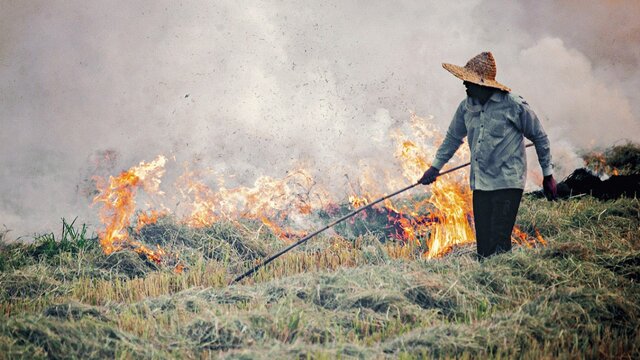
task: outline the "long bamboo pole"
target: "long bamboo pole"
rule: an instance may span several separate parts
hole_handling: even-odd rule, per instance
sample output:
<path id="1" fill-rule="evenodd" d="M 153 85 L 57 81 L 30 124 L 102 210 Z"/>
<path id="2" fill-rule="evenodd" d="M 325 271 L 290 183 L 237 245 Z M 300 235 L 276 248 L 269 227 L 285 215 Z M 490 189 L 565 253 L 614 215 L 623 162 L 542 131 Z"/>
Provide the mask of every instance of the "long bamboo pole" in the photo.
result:
<path id="1" fill-rule="evenodd" d="M 307 235 L 295 243 L 288 246 L 252 268 L 230 282 L 229 285 L 236 283 L 253 274 L 262 267 L 268 264 L 277 258 L 294 248 L 302 244 L 324 231 L 338 224 L 343 221 L 348 219 L 365 210 L 385 200 L 409 190 L 421 184 L 417 182 L 413 184 L 378 199 L 351 212 L 334 221 L 310 234 Z M 470 165 L 470 161 L 466 163 L 439 173 L 438 177 L 448 174 Z M 531 143 L 525 146 L 528 147 L 535 145 Z"/>

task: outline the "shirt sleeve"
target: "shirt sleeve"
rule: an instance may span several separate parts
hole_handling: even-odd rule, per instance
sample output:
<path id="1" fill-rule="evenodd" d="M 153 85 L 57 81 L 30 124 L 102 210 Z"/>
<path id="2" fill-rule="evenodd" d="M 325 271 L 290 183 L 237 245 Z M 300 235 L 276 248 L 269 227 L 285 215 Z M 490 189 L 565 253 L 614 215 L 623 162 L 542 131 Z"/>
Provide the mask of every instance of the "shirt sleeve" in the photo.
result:
<path id="1" fill-rule="evenodd" d="M 548 137 L 543 128 L 537 116 L 526 102 L 522 106 L 522 111 L 520 115 L 521 128 L 525 137 L 533 142 L 535 147 L 539 162 L 544 176 L 552 175 L 553 173 L 552 159 Z"/>
<path id="2" fill-rule="evenodd" d="M 440 170 L 451 158 L 464 141 L 464 137 L 468 134 L 464 120 L 464 106 L 465 102 L 463 101 L 459 106 L 455 113 L 444 140 L 437 151 L 432 166 Z"/>

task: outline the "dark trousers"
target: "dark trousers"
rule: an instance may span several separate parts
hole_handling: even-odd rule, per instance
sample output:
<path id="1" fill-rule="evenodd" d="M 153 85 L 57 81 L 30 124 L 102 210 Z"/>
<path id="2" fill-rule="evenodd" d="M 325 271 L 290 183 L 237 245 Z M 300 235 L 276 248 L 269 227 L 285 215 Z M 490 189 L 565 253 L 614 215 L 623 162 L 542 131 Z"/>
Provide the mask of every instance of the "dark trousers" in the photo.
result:
<path id="1" fill-rule="evenodd" d="M 506 252 L 511 250 L 511 235 L 522 196 L 523 190 L 519 189 L 503 189 L 492 191 L 485 191 L 477 190 L 473 191 L 473 207 L 477 246 L 477 251 L 480 258 L 487 257 L 497 253 Z"/>

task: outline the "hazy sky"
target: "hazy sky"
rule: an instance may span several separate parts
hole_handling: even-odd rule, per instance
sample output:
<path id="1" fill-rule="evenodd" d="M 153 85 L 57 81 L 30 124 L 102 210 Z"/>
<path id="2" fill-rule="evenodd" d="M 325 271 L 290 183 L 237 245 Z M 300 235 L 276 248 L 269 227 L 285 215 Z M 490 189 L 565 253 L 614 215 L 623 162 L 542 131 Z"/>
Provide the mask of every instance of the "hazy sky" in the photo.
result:
<path id="1" fill-rule="evenodd" d="M 344 187 L 344 173 L 354 173 L 361 158 L 384 165 L 393 160 L 393 144 L 387 137 L 389 130 L 408 121 L 410 110 L 445 129 L 465 92 L 460 81 L 442 69 L 441 62 L 463 64 L 480 51 L 492 50 L 498 63 L 498 80 L 526 98 L 538 113 L 550 137 L 557 162 L 567 161 L 566 169 L 574 166 L 576 150 L 640 139 L 640 1 L 545 1 L 527 2 L 470 0 L 466 1 L 174 1 L 0 0 L 0 224 L 12 230 L 13 236 L 57 228 L 61 217 L 89 220 L 93 212 L 81 188 L 95 171 L 95 155 L 110 149 L 115 156 L 109 170 L 115 173 L 160 154 L 197 162 L 235 176 L 237 183 L 249 185 L 261 174 L 281 177 L 298 162 L 304 162 L 319 180 L 338 192 Z"/>

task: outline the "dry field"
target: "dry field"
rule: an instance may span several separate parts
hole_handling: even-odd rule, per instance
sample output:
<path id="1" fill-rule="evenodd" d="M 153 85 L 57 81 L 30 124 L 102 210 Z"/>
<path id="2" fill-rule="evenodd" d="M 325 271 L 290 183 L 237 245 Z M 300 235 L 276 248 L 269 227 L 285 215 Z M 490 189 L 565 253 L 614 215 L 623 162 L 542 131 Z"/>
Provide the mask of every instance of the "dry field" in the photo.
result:
<path id="1" fill-rule="evenodd" d="M 62 231 L 43 235 L 32 244 L 3 243 L 0 258 L 0 358 L 190 358 L 321 358 L 420 358 L 424 357 L 561 358 L 640 358 L 640 201 L 636 198 L 602 202 L 587 195 L 554 203 L 525 196 L 517 221 L 525 233 L 537 228 L 549 244 L 535 248 L 516 247 L 513 252 L 478 262 L 473 255 L 473 246 L 462 246 L 440 259 L 424 259 L 420 245 L 406 246 L 382 239 L 373 233 L 352 237 L 338 233 L 319 237 L 281 258 L 241 284 L 227 287 L 227 281 L 285 244 L 258 222 L 217 223 L 199 230 L 179 225 L 168 217 L 139 231 L 139 240 L 158 245 L 176 256 L 178 264 L 156 264 L 129 250 L 105 256 L 94 238 L 83 226 L 64 222 Z"/>

